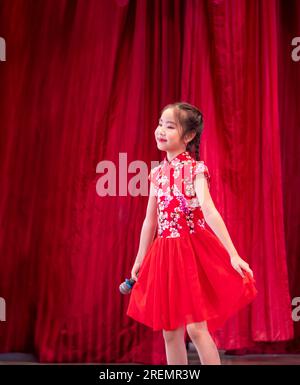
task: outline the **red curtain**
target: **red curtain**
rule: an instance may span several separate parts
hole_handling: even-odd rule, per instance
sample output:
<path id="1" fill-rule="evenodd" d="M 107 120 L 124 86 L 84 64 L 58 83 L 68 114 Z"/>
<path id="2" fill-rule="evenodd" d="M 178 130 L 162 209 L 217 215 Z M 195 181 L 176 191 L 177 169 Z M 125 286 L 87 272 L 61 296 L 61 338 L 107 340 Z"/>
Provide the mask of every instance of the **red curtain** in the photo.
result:
<path id="1" fill-rule="evenodd" d="M 125 316 L 129 298 L 119 293 L 119 284 L 128 277 L 136 254 L 148 196 L 133 196 L 119 193 L 118 177 L 127 175 L 128 182 L 134 175 L 126 170 L 131 161 L 142 160 L 150 167 L 151 161 L 163 159 L 156 147 L 153 135 L 162 106 L 180 99 L 196 105 L 203 111 L 205 124 L 199 155 L 208 165 L 213 180 L 211 191 L 215 204 L 223 217 L 238 251 L 253 267 L 259 292 L 257 299 L 229 321 L 215 337 L 219 347 L 232 351 L 295 351 L 299 350 L 300 327 L 291 317 L 291 298 L 299 295 L 299 243 L 300 207 L 297 198 L 300 185 L 299 161 L 300 117 L 299 112 L 300 63 L 291 60 L 292 38 L 300 35 L 300 9 L 298 1 L 268 0 L 135 0 L 68 0 L 0 0 L 0 35 L 6 41 L 6 62 L 0 62 L 0 162 L 1 190 L 0 209 L 1 227 L 0 296 L 6 300 L 6 322 L 0 322 L 0 352 L 14 351 L 33 352 L 41 362 L 132 362 L 166 364 L 163 336 Z M 99 197 L 95 186 L 100 176 L 96 171 L 97 164 L 105 159 L 116 165 L 117 196 Z M 128 161 L 119 167 L 119 156 L 122 152 Z"/>

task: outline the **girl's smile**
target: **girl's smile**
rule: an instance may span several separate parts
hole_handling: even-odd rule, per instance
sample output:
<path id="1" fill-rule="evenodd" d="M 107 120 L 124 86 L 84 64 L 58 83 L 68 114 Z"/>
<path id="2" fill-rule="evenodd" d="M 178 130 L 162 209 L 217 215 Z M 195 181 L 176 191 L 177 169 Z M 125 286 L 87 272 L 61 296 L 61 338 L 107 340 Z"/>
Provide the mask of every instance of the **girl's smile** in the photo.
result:
<path id="1" fill-rule="evenodd" d="M 157 141 L 161 143 L 167 142 L 167 140 L 163 138 L 158 137 Z"/>

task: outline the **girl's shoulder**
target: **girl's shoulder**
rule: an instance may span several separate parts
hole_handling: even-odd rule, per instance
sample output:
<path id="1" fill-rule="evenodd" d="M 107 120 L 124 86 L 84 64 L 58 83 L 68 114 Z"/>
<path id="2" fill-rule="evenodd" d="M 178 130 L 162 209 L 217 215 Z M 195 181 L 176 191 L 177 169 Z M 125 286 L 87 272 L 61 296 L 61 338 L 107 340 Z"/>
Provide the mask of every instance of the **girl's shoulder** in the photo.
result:
<path id="1" fill-rule="evenodd" d="M 207 171 L 208 173 L 208 168 L 204 161 L 202 160 L 194 160 L 193 164 L 195 172 L 202 172 Z"/>
<path id="2" fill-rule="evenodd" d="M 186 156 L 183 160 L 183 164 L 191 166 L 195 172 L 199 172 L 208 171 L 208 168 L 205 163 L 204 160 L 196 160 L 194 156 L 191 156 L 188 152 Z"/>
<path id="3" fill-rule="evenodd" d="M 203 160 L 198 160 L 200 161 L 195 160 L 193 166 L 193 178 L 195 178 L 197 174 L 202 174 L 206 177 L 210 188 L 211 176 L 207 166 Z"/>

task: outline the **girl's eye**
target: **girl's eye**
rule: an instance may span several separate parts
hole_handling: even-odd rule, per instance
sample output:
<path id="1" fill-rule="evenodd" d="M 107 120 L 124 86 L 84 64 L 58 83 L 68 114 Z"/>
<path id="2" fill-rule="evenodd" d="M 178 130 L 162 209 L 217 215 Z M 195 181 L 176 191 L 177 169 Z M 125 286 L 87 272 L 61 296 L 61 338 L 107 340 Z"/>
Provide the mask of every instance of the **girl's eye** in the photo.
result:
<path id="1" fill-rule="evenodd" d="M 171 126 L 167 126 L 167 128 L 174 129 L 176 127 Z M 157 125 L 161 126 L 163 124 L 160 123 Z"/>
<path id="2" fill-rule="evenodd" d="M 176 127 L 171 126 L 167 126 L 167 128 L 175 129 L 174 128 Z M 158 123 L 159 126 L 161 126 L 161 123 Z"/>

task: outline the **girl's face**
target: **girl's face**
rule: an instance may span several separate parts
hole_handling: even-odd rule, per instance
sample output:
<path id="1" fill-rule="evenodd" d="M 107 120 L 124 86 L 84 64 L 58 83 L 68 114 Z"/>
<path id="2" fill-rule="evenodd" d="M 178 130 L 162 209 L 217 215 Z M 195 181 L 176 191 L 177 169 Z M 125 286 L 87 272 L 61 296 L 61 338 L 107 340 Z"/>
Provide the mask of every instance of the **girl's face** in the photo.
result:
<path id="1" fill-rule="evenodd" d="M 172 108 L 167 108 L 162 114 L 159 120 L 159 123 L 155 131 L 155 136 L 157 143 L 158 149 L 165 151 L 171 151 L 169 152 L 180 150 L 184 150 L 186 147 L 186 143 L 182 140 L 181 136 L 182 128 L 175 120 Z"/>

